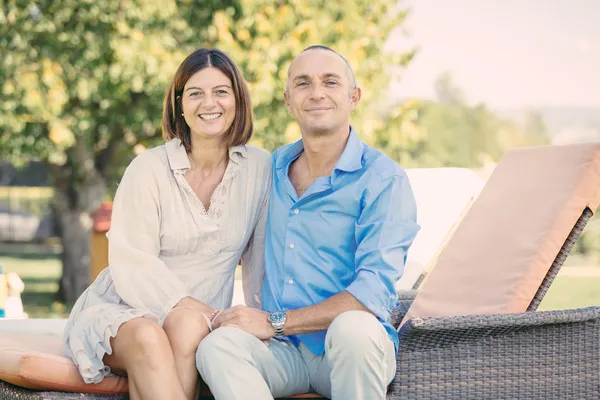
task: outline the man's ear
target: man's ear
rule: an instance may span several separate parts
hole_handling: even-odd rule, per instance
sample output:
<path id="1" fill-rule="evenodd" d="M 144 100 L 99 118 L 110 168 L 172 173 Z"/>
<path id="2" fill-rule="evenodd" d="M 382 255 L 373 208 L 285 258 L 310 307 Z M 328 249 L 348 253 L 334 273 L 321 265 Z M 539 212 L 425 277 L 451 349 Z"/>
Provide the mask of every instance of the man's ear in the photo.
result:
<path id="1" fill-rule="evenodd" d="M 362 95 L 361 89 L 357 87 L 352 90 L 351 97 L 351 108 L 352 110 L 356 107 L 359 102 L 361 98 L 361 93 Z"/>
<path id="2" fill-rule="evenodd" d="M 287 108 L 290 113 L 291 111 L 289 101 L 289 94 L 287 90 L 285 91 L 284 92 L 284 97 Z"/>

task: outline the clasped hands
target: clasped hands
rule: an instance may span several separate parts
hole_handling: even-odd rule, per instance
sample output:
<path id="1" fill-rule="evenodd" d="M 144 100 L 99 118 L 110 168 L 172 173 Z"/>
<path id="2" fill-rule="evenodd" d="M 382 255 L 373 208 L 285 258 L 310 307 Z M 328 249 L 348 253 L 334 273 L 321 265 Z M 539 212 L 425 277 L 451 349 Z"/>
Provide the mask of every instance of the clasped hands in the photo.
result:
<path id="1" fill-rule="evenodd" d="M 222 327 L 234 327 L 245 331 L 255 336 L 259 339 L 264 340 L 270 339 L 275 336 L 275 331 L 268 319 L 269 313 L 253 308 L 241 305 L 237 305 L 220 312 L 212 322 L 213 326 L 213 330 Z"/>
<path id="2" fill-rule="evenodd" d="M 186 297 L 179 302 L 175 307 L 191 307 L 197 309 L 204 315 L 212 331 L 220 327 L 234 327 L 245 331 L 253 335 L 262 340 L 267 340 L 275 336 L 275 331 L 268 319 L 269 313 L 253 308 L 241 305 L 237 305 L 221 311 L 214 310 L 202 303 L 190 297 Z"/>

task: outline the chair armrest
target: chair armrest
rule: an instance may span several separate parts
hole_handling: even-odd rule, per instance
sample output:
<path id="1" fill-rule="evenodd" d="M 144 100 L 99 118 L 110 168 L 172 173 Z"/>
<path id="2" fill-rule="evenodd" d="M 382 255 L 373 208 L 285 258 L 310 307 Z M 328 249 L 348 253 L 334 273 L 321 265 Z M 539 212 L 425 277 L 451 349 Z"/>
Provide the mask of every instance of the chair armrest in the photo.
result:
<path id="1" fill-rule="evenodd" d="M 408 300 L 413 301 L 415 298 L 418 292 L 418 290 L 401 290 L 403 291 L 398 291 L 398 300 Z"/>
<path id="2" fill-rule="evenodd" d="M 391 312 L 391 322 L 393 326 L 397 329 L 413 302 L 417 294 L 417 290 L 409 290 L 405 291 L 398 291 L 398 301 L 395 307 Z"/>
<path id="3" fill-rule="evenodd" d="M 409 398 L 430 399 L 450 398 L 473 399 L 500 398 L 529 398 L 533 399 L 556 398 L 600 398 L 600 307 L 573 310 L 473 316 L 413 318 L 405 323 L 399 331 L 400 346 L 396 376 L 389 390 L 388 399 L 405 399 Z"/>
<path id="4" fill-rule="evenodd" d="M 393 326 L 397 329 L 412 304 L 413 300 L 412 299 L 406 300 L 399 299 L 394 309 L 391 312 L 390 317 L 392 326 Z"/>

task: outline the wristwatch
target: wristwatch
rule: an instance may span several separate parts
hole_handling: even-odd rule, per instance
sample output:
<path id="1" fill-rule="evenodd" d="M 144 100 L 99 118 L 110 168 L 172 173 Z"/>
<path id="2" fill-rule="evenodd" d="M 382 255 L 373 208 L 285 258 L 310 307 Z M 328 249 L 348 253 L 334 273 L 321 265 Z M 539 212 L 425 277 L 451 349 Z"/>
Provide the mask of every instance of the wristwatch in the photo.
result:
<path id="1" fill-rule="evenodd" d="M 284 326 L 286 319 L 286 313 L 281 311 L 277 311 L 271 313 L 268 318 L 268 320 L 271 324 L 275 330 L 275 338 L 284 338 Z"/>

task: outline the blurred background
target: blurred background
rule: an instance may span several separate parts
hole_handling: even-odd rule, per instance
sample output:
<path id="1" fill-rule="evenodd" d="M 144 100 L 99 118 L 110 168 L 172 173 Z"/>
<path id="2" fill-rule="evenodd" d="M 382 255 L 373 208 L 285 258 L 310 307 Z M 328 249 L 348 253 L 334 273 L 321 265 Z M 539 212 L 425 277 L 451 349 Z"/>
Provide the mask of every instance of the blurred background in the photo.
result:
<path id="1" fill-rule="evenodd" d="M 26 285 L 21 296 L 28 317 L 66 317 L 73 302 L 106 264 L 106 231 L 110 225 L 110 202 L 125 166 L 140 152 L 162 143 L 159 130 L 163 95 L 178 64 L 197 47 L 216 47 L 228 53 L 242 69 L 250 87 L 255 117 L 255 133 L 252 143 L 270 150 L 300 138 L 300 132 L 284 106 L 283 93 L 287 69 L 293 57 L 311 44 L 326 44 L 348 58 L 364 95 L 351 120 L 364 141 L 380 149 L 407 168 L 419 204 L 421 232 L 410 253 L 406 274 L 399 286 L 407 289 L 431 263 L 441 245 L 505 152 L 514 147 L 600 141 L 600 2 L 593 0 L 450 0 L 347 0 L 343 2 L 307 0 L 44 0 L 34 1 L 0 0 L 0 266 L 19 275 Z M 549 310 L 600 304 L 600 222 L 593 218 L 540 308 Z"/>

